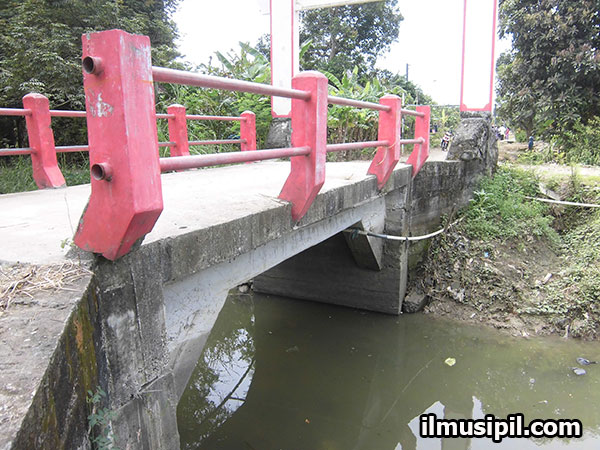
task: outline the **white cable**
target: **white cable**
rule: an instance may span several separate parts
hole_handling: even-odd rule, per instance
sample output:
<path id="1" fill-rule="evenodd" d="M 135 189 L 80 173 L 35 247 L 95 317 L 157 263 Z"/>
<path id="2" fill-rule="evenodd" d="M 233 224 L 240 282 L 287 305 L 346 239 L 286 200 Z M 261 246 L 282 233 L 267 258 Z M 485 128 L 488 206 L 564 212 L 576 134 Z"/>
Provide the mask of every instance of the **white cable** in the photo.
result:
<path id="1" fill-rule="evenodd" d="M 559 204 L 573 206 L 589 207 L 594 208 L 600 208 L 600 204 L 591 204 L 575 202 L 561 201 L 547 199 L 539 198 L 535 197 L 525 196 L 525 198 L 553 204 Z"/>

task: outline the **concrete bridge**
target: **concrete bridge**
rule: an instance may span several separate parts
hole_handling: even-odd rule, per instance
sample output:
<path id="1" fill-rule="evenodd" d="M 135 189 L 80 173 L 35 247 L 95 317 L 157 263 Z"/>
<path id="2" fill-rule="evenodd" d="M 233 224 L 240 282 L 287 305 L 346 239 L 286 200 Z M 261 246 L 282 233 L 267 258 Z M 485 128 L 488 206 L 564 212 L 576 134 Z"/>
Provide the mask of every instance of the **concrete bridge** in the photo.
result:
<path id="1" fill-rule="evenodd" d="M 422 122 L 425 137 L 406 141 L 419 148 L 405 163 L 398 163 L 401 142 L 398 129 L 400 106 L 395 99 L 383 98 L 380 108 L 380 140 L 362 146 L 377 147 L 386 158 L 373 162 L 327 163 L 325 177 L 325 153 L 344 147 L 325 145 L 326 101 L 352 105 L 352 101 L 323 97 L 323 81 L 312 75 L 316 89 L 290 93 L 306 99 L 293 102 L 292 128 L 294 145 L 291 162 L 276 161 L 160 175 L 160 165 L 173 169 L 189 168 L 156 157 L 154 113 L 135 118 L 133 111 L 153 101 L 143 80 L 130 93 L 138 102 L 120 101 L 131 114 L 106 115 L 107 102 L 88 107 L 92 185 L 0 196 L 3 271 L 9 276 L 24 267 L 34 276 L 51 281 L 68 270 L 70 277 L 59 289 L 39 289 L 34 295 L 11 298 L 11 305 L 0 318 L 0 449 L 90 448 L 88 417 L 93 410 L 86 400 L 87 392 L 100 387 L 108 394 L 99 405 L 115 413 L 110 425 L 119 448 L 179 448 L 175 411 L 177 403 L 229 290 L 252 279 L 256 290 L 400 315 L 407 288 L 412 256 L 418 256 L 420 247 L 348 232 L 349 228 L 401 236 L 423 234 L 438 226 L 440 216 L 468 202 L 477 176 L 493 170 L 497 157 L 488 117 L 465 118 L 457 134 L 452 155 L 433 154 L 425 164 L 421 147 L 428 138 L 428 120 Z M 114 195 L 124 184 L 110 182 L 115 170 L 124 170 L 131 188 L 146 200 L 162 188 L 161 215 L 152 199 L 146 204 L 152 207 L 132 221 L 139 234 L 128 235 L 116 246 L 104 239 L 137 203 Z M 88 44 L 84 65 L 85 76 L 97 91 L 106 88 L 93 76 L 109 71 L 108 58 L 92 56 L 95 44 Z M 106 118 L 113 125 L 125 150 L 111 157 Z M 79 245 L 107 255 L 109 259 L 81 251 L 69 244 L 74 232 Z M 145 47 L 131 60 L 149 62 L 149 47 Z M 135 170 L 145 151 L 151 168 Z M 305 125 L 311 113 L 320 118 L 317 124 Z M 141 42 L 136 38 L 122 48 L 129 51 Z M 116 108 L 119 100 L 113 97 L 110 108 Z M 140 68 L 149 77 L 149 66 Z M 289 197 L 281 197 L 287 186 Z"/>

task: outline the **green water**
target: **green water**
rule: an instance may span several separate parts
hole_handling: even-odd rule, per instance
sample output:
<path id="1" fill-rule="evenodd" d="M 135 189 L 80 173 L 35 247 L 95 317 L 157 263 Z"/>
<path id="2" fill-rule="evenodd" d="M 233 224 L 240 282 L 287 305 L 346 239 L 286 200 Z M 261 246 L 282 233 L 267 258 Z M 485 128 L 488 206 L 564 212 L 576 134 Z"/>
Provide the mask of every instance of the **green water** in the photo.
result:
<path id="1" fill-rule="evenodd" d="M 577 365 L 575 358 L 600 359 L 600 344 L 569 340 L 513 338 L 486 328 L 473 327 L 419 315 L 389 316 L 320 304 L 260 295 L 239 294 L 229 298 L 218 320 L 178 407 L 178 425 L 183 449 L 322 450 L 361 449 L 409 450 L 490 449 L 600 449 L 600 364 L 586 367 L 587 375 L 575 376 L 570 368 Z M 581 419 L 585 433 L 581 439 L 505 439 L 498 445 L 487 439 L 426 439 L 419 437 L 418 416 L 426 412 L 435 412 L 439 418 L 482 418 L 486 413 L 504 418 L 510 413 L 524 412 L 526 423 L 533 418 Z M 444 363 L 447 357 L 457 360 L 453 367 Z"/>

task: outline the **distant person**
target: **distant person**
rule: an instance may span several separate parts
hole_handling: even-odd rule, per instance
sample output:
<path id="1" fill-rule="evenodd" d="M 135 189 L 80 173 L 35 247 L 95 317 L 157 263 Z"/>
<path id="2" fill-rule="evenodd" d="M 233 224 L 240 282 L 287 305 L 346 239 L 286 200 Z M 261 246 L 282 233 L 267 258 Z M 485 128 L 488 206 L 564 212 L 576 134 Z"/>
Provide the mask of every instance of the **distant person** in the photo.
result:
<path id="1" fill-rule="evenodd" d="M 443 151 L 447 151 L 448 149 L 453 136 L 453 134 L 449 129 L 444 135 L 441 141 L 441 147 Z"/>
<path id="2" fill-rule="evenodd" d="M 498 129 L 500 140 L 504 140 L 505 133 L 506 131 L 506 127 L 504 126 L 500 126 Z"/>
<path id="3" fill-rule="evenodd" d="M 505 140 L 509 141 L 508 140 L 509 138 L 510 128 L 508 127 L 506 127 L 505 134 Z"/>
<path id="4" fill-rule="evenodd" d="M 534 143 L 534 139 L 533 135 L 531 135 L 528 140 L 528 149 L 530 152 L 533 148 Z"/>

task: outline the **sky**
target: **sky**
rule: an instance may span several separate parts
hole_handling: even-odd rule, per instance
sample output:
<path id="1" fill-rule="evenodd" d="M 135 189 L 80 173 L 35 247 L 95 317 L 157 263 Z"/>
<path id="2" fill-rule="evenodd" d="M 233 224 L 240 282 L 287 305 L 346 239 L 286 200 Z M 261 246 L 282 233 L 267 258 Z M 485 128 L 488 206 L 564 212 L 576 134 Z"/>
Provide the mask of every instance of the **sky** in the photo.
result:
<path id="1" fill-rule="evenodd" d="M 439 104 L 458 104 L 460 99 L 460 87 L 463 19 L 463 0 L 399 0 L 399 8 L 405 19 L 400 24 L 399 40 L 391 46 L 390 51 L 378 59 L 377 67 L 404 75 L 409 64 L 409 79 L 417 84 Z M 239 49 L 238 41 L 244 41 L 254 45 L 260 36 L 270 32 L 269 16 L 261 12 L 259 6 L 264 4 L 266 0 L 182 0 L 174 18 L 180 31 L 179 49 L 186 60 L 194 64 L 207 63 L 212 55 L 215 64 L 214 51 L 227 52 L 231 49 Z M 498 42 L 496 56 L 511 46 L 506 42 Z M 474 39 L 472 46 L 480 45 L 480 40 Z M 489 73 L 489 62 L 486 66 Z"/>

